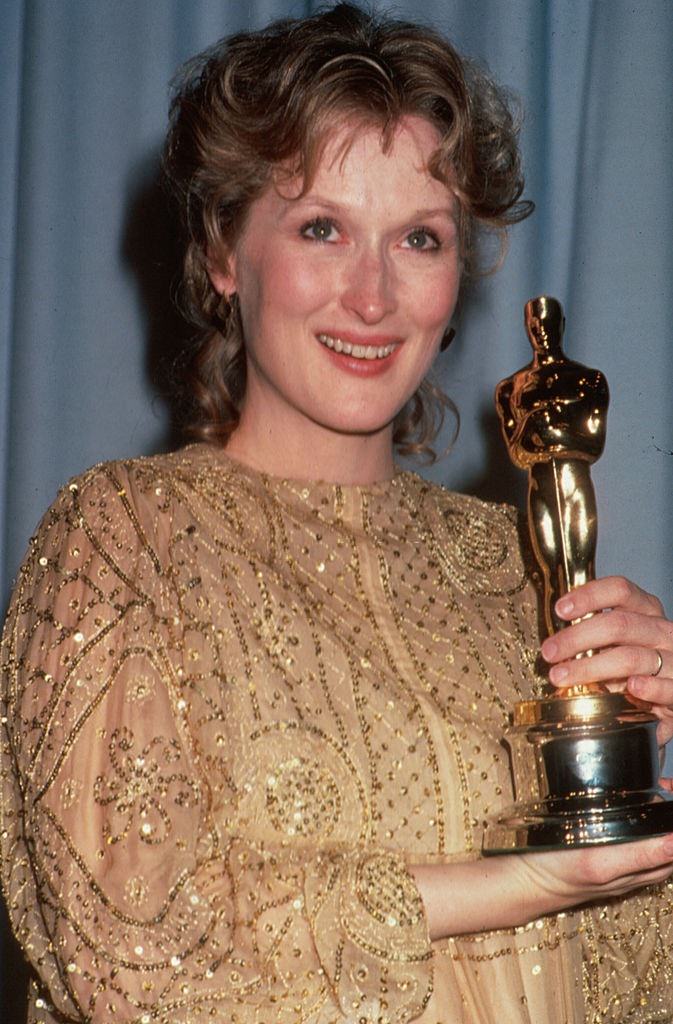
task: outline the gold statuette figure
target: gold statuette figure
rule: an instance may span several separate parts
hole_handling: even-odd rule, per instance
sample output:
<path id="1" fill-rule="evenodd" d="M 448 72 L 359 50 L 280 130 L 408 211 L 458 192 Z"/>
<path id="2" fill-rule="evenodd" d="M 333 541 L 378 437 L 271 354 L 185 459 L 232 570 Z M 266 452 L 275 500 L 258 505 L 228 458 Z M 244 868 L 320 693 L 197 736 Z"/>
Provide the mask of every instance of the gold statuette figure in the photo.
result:
<path id="1" fill-rule="evenodd" d="M 610 692 L 601 684 L 590 684 L 537 700 L 522 701 L 514 707 L 513 724 L 506 737 L 511 753 L 517 803 L 490 822 L 484 837 L 484 853 L 491 853 L 615 842 L 662 833 L 673 829 L 673 804 L 658 789 L 659 761 L 656 740 L 657 720 L 646 705 L 626 693 Z M 528 518 L 533 550 L 542 572 L 545 623 L 550 633 L 567 625 L 554 615 L 554 604 L 564 593 L 594 578 L 597 525 L 595 494 L 589 468 L 604 450 L 609 392 L 603 373 L 568 359 L 561 350 L 565 322 L 559 302 L 548 296 L 530 300 L 525 307 L 525 326 L 535 355 L 528 365 L 500 383 L 496 390 L 496 405 L 512 462 L 529 473 Z"/>
<path id="2" fill-rule="evenodd" d="M 565 624 L 554 616 L 553 605 L 562 594 L 593 578 L 596 546 L 596 500 L 589 467 L 602 453 L 605 441 L 609 391 L 603 374 L 566 358 L 561 348 L 565 320 L 560 305 L 555 299 L 544 297 L 528 302 L 525 311 L 525 324 L 534 353 L 532 364 L 498 384 L 496 402 L 511 460 L 519 467 L 529 471 L 528 515 L 533 547 L 544 577 L 544 609 L 547 628 L 550 634 Z"/>

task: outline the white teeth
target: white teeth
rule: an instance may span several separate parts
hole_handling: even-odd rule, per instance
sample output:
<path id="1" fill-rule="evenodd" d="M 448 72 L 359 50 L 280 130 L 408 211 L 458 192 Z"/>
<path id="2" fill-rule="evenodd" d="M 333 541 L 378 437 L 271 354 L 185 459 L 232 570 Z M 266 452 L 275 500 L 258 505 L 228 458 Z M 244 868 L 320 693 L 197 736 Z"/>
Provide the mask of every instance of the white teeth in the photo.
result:
<path id="1" fill-rule="evenodd" d="M 335 352 L 353 356 L 358 359 L 372 360 L 385 358 L 393 352 L 396 346 L 395 344 L 390 344 L 382 346 L 364 345 L 354 345 L 339 338 L 322 333 L 317 335 L 318 340 L 327 347 L 334 350 Z"/>

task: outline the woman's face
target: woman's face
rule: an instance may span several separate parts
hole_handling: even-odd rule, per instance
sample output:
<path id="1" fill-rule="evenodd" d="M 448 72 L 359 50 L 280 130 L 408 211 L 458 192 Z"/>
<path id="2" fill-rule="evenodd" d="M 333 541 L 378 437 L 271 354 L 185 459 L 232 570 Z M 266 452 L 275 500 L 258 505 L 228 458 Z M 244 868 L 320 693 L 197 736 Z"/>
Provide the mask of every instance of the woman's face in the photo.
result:
<path id="1" fill-rule="evenodd" d="M 212 281 L 219 292 L 239 294 L 247 358 L 247 385 L 237 434 L 261 445 L 261 432 L 280 446 L 311 450 L 337 435 L 391 448 L 393 419 L 420 384 L 432 362 L 456 301 L 460 274 L 456 200 L 448 188 L 430 175 L 426 165 L 438 142 L 437 131 L 424 118 L 409 116 L 399 123 L 389 152 L 382 151 L 379 131 L 372 127 L 353 135 L 345 128 L 330 139 L 310 190 L 298 199 L 299 183 L 272 185 L 252 204 L 243 232 L 226 266 L 211 268 Z"/>

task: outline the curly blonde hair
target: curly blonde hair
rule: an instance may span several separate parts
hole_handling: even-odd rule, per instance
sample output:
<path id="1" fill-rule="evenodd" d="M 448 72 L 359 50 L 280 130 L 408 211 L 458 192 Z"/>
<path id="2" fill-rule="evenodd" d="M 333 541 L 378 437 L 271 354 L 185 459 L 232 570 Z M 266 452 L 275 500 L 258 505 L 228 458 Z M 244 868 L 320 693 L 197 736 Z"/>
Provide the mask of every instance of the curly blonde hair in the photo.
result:
<path id="1" fill-rule="evenodd" d="M 530 214 L 533 205 L 521 199 L 523 184 L 517 140 L 518 126 L 506 97 L 479 68 L 460 56 L 448 41 L 432 29 L 368 13 L 343 2 L 329 10 L 303 19 L 277 21 L 261 31 L 238 34 L 222 40 L 187 63 L 176 81 L 164 158 L 165 175 L 180 209 L 187 237 L 182 286 L 182 307 L 197 330 L 185 380 L 192 399 L 187 430 L 198 439 L 225 442 L 237 425 L 247 377 L 243 333 L 238 303 L 222 301 L 208 275 L 208 254 L 225 255 L 233 249 L 251 204 L 264 190 L 281 165 L 290 166 L 308 190 L 334 124 L 346 122 L 380 127 L 383 147 L 390 146 L 396 125 L 404 115 L 422 115 L 437 129 L 441 140 L 428 165 L 432 176 L 451 187 L 459 202 L 459 230 L 462 264 L 467 274 L 479 271 L 479 228 L 495 230 L 503 240 L 506 227 Z M 395 419 L 393 440 L 401 454 L 433 454 L 431 446 L 450 401 L 436 386 L 426 380 Z"/>

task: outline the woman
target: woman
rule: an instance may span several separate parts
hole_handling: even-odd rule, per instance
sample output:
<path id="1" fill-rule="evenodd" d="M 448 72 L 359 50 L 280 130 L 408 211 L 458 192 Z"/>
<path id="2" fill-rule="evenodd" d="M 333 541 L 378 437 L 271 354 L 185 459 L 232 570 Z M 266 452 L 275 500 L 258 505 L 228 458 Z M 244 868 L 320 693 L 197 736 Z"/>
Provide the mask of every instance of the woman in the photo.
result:
<path id="1" fill-rule="evenodd" d="M 474 260 L 478 224 L 500 229 L 525 214 L 512 120 L 497 91 L 431 32 L 340 6 L 325 14 L 225 41 L 190 67 L 174 101 L 166 162 L 188 228 L 185 291 L 203 330 L 193 361 L 194 422 L 200 442 L 172 455 L 96 467 L 64 489 L 34 538 L 15 593 L 4 640 L 5 712 L 2 874 L 15 929 L 34 967 L 31 1021 L 235 1022 L 664 1020 L 671 1005 L 671 836 L 605 849 L 479 859 L 484 818 L 511 799 L 510 773 L 501 740 L 513 699 L 538 692 L 536 601 L 520 557 L 514 513 L 442 490 L 394 467 L 393 449 L 426 451 L 432 434 L 431 389 L 423 382 L 448 328 L 462 278 Z M 610 608 L 543 643 L 553 683 L 574 685 L 588 671 L 577 652 L 600 647 L 590 666 L 593 679 L 625 678 L 631 690 L 657 703 L 662 745 L 670 736 L 673 637 L 657 601 L 628 582 L 611 577 L 580 588 L 556 607 L 565 621 Z"/>

